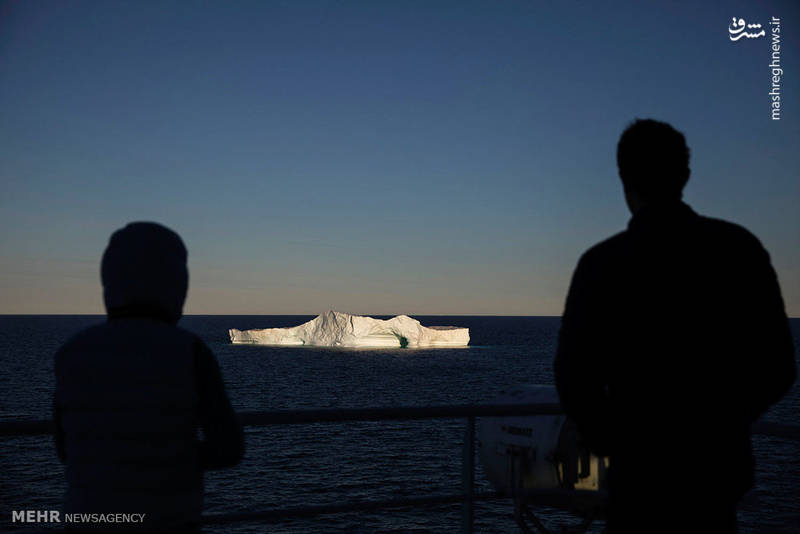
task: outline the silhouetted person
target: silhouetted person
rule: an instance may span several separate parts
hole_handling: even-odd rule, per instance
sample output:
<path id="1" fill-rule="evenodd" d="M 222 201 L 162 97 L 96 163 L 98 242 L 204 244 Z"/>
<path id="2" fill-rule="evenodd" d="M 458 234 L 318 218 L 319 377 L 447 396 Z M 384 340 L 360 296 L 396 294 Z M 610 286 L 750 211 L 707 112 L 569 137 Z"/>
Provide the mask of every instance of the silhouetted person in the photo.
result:
<path id="1" fill-rule="evenodd" d="M 145 524 L 98 524 L 94 527 L 117 531 L 134 528 L 150 531 L 198 531 L 203 498 L 203 470 L 236 465 L 243 455 L 243 433 L 227 396 L 215 357 L 197 336 L 177 327 L 188 287 L 187 254 L 179 235 L 156 223 L 132 223 L 112 235 L 102 258 L 101 273 L 108 321 L 78 333 L 58 350 L 55 361 L 56 387 L 54 411 L 58 457 L 66 464 L 67 488 L 64 513 L 145 513 Z M 198 428 L 203 430 L 203 439 L 198 438 Z M 94 526 L 72 524 L 71 528 Z"/>
<path id="2" fill-rule="evenodd" d="M 610 456 L 610 499 L 609 532 L 735 532 L 737 502 L 754 483 L 754 466 L 749 433 L 750 424 L 789 389 L 796 376 L 793 344 L 776 276 L 766 251 L 753 235 L 740 226 L 698 215 L 680 199 L 689 175 L 689 152 L 683 135 L 666 123 L 639 119 L 626 129 L 618 143 L 617 160 L 627 203 L 633 215 L 626 230 L 587 250 L 576 267 L 566 303 L 554 365 L 556 383 L 565 412 L 575 420 L 587 445 L 597 454 Z"/>

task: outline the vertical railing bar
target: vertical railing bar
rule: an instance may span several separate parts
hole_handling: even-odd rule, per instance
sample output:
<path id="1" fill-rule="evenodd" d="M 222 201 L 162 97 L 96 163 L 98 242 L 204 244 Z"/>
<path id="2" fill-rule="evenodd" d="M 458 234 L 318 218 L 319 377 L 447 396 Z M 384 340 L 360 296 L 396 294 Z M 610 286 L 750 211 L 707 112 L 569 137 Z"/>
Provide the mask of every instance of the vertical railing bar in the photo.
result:
<path id="1" fill-rule="evenodd" d="M 475 430 L 475 416 L 468 416 L 462 452 L 462 490 L 464 497 L 462 508 L 462 534 L 473 534 L 474 508 L 474 452 Z"/>

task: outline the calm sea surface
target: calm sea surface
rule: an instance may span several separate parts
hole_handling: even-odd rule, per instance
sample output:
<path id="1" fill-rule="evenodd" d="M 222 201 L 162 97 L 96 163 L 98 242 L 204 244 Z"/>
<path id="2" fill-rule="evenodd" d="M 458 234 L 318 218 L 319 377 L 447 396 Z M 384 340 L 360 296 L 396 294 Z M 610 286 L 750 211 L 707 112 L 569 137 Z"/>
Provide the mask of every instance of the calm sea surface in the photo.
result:
<path id="1" fill-rule="evenodd" d="M 413 349 L 353 350 L 313 348 L 282 348 L 230 344 L 226 329 L 293 326 L 312 318 L 308 316 L 188 316 L 179 325 L 200 335 L 217 355 L 234 406 L 238 411 L 491 403 L 501 390 L 528 383 L 553 384 L 552 363 L 560 319 L 547 317 L 416 317 L 426 325 L 453 325 L 470 327 L 471 347 L 463 349 Z M 235 468 L 206 474 L 206 513 L 217 513 L 343 502 L 348 500 L 377 499 L 450 493 L 459 491 L 463 419 L 408 422 L 376 422 L 279 426 L 246 429 L 247 451 L 244 461 Z M 0 420 L 49 418 L 53 386 L 53 353 L 71 334 L 105 318 L 100 316 L 0 316 Z M 739 510 L 740 532 L 800 532 L 800 442 L 755 436 L 758 485 Z M 11 529 L 11 509 L 59 509 L 65 479 L 50 438 L 40 437 L 0 438 L 0 530 Z M 384 512 L 343 514 L 264 525 L 246 523 L 205 528 L 206 532 L 459 532 L 460 508 L 456 505 L 429 508 L 397 509 Z M 476 530 L 480 532 L 516 532 L 510 501 L 476 505 Z M 800 387 L 796 384 L 788 396 L 764 417 L 769 420 L 800 425 Z M 577 520 L 559 512 L 540 510 L 548 526 Z M 702 484 L 714 492 L 714 482 L 698 475 L 686 484 Z M 791 320 L 797 355 L 800 336 L 800 319 Z M 659 483 L 657 470 L 644 474 L 643 485 Z M 490 489 L 479 466 L 476 474 L 478 489 Z M 33 531 L 32 527 L 18 527 L 19 531 Z M 591 532 L 601 532 L 599 522 Z"/>

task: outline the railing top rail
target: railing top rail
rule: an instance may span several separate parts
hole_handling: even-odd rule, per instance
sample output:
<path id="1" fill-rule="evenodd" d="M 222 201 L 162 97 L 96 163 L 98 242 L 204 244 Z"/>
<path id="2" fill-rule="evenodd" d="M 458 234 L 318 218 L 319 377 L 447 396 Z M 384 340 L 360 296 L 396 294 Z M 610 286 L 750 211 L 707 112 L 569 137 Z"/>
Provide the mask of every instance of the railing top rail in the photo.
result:
<path id="1" fill-rule="evenodd" d="M 401 420 L 415 420 L 445 418 L 548 415 L 562 414 L 563 410 L 558 403 L 536 403 L 530 404 L 462 405 L 388 407 L 366 408 L 344 408 L 239 412 L 243 425 L 255 427 L 273 425 L 343 422 Z M 53 433 L 52 420 L 13 420 L 0 422 L 0 437 L 41 435 Z M 753 433 L 789 439 L 800 440 L 800 426 L 769 422 L 756 422 L 752 428 Z"/>
<path id="2" fill-rule="evenodd" d="M 272 425 L 394 420 L 417 420 L 422 419 L 500 416 L 549 415 L 564 413 L 559 403 L 536 403 L 530 404 L 473 405 L 417 406 L 393 407 L 309 409 L 295 410 L 257 411 L 238 412 L 244 426 L 263 426 Z M 52 420 L 11 420 L 0 422 L 0 436 L 38 435 L 52 433 Z"/>
<path id="3" fill-rule="evenodd" d="M 467 405 L 419 406 L 332 409 L 288 410 L 264 412 L 244 412 L 240 414 L 245 425 L 257 426 L 279 424 L 315 423 L 361 421 L 406 420 L 500 416 L 551 415 L 563 414 L 563 410 L 558 403 L 532 403 L 530 404 Z"/>

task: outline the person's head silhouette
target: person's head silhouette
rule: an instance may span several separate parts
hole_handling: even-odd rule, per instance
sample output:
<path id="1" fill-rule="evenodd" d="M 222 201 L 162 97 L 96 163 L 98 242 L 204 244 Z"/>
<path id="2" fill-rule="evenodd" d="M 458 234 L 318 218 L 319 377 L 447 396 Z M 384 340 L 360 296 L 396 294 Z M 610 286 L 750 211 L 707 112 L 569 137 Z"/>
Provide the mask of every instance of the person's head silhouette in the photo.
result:
<path id="1" fill-rule="evenodd" d="M 109 318 L 140 316 L 161 319 L 174 324 L 180 318 L 188 287 L 187 252 L 179 234 L 159 224 L 151 222 L 134 222 L 113 233 L 102 258 L 101 275 L 104 292 L 104 300 Z"/>
<path id="2" fill-rule="evenodd" d="M 631 212 L 635 213 L 647 205 L 670 203 L 681 199 L 682 191 L 690 176 L 689 159 L 690 151 L 686 144 L 684 135 L 668 124 L 650 119 L 637 119 L 627 127 L 621 136 L 617 148 L 617 162 L 620 176 L 624 188 L 626 200 Z"/>

